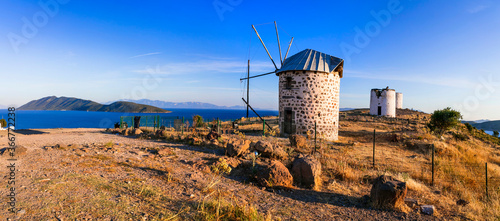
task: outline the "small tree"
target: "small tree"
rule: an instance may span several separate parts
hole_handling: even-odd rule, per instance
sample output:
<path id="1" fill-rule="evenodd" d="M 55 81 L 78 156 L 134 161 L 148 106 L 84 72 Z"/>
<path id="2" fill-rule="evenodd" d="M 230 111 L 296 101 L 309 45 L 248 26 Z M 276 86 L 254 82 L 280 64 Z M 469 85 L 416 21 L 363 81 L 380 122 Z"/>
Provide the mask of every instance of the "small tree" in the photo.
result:
<path id="1" fill-rule="evenodd" d="M 1 118 L 3 119 L 0 119 L 0 125 L 1 123 L 0 127 L 7 127 L 7 123 L 5 119 Z"/>
<path id="2" fill-rule="evenodd" d="M 441 110 L 437 110 L 432 113 L 431 119 L 428 125 L 428 126 L 431 130 L 439 135 L 441 135 L 448 130 L 454 127 L 459 124 L 462 117 L 462 116 L 460 112 L 452 109 L 449 107 L 446 108 Z"/>
<path id="3" fill-rule="evenodd" d="M 474 127 L 470 124 L 469 123 L 465 123 L 465 125 L 467 129 L 469 132 L 473 132 Z"/>
<path id="4" fill-rule="evenodd" d="M 200 115 L 197 115 L 193 116 L 193 123 L 195 127 L 203 127 L 204 125 L 203 119 Z"/>
<path id="5" fill-rule="evenodd" d="M 499 132 L 497 131 L 493 131 L 493 136 L 498 137 L 499 136 Z"/>

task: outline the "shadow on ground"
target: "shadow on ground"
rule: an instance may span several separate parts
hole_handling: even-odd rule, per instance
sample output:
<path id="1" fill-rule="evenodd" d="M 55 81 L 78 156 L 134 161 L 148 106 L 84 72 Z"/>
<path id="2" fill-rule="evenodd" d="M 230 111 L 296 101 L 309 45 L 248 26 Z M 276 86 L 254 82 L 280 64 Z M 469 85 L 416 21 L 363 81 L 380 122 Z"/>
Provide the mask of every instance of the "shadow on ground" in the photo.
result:
<path id="1" fill-rule="evenodd" d="M 38 130 L 26 129 L 21 129 L 13 131 L 18 134 L 27 135 L 32 135 L 45 134 L 49 132 L 46 132 Z"/>

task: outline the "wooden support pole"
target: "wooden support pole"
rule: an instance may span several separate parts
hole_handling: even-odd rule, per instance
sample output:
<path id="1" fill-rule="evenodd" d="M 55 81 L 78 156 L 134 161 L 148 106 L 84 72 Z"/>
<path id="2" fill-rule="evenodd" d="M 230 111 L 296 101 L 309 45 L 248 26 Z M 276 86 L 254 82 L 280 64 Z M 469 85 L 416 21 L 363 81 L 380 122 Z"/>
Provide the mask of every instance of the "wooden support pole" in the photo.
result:
<path id="1" fill-rule="evenodd" d="M 249 79 L 263 76 L 276 73 L 276 71 L 272 71 L 274 72 L 270 72 L 262 74 L 249 77 L 245 78 L 240 78 L 240 80 L 245 80 Z"/>
<path id="2" fill-rule="evenodd" d="M 247 100 L 249 103 L 249 87 L 250 71 L 250 60 L 248 60 L 247 69 Z M 247 104 L 246 117 L 247 119 L 249 116 L 249 108 Z"/>
<path id="3" fill-rule="evenodd" d="M 266 121 L 252 108 L 244 98 L 241 99 L 246 103 L 244 104 L 247 104 L 250 108 L 257 116 L 258 117 L 266 124 L 264 125 L 267 125 L 270 130 L 272 130 L 272 127 L 268 124 L 264 122 Z"/>
<path id="4" fill-rule="evenodd" d="M 289 41 L 289 45 L 287 51 L 283 60 L 286 61 L 287 56 L 289 52 L 289 50 L 293 41 L 293 37 L 292 36 L 290 43 Z"/>
<path id="5" fill-rule="evenodd" d="M 274 65 L 277 71 L 277 69 L 278 69 L 274 61 L 269 52 L 262 39 L 258 33 L 255 27 L 254 26 L 253 24 L 252 27 L 257 35 L 259 39 L 266 51 L 269 57 Z"/>
<path id="6" fill-rule="evenodd" d="M 276 32 L 278 44 L 280 59 L 281 65 L 282 67 L 283 63 L 281 49 L 279 37 L 277 25 L 276 21 L 274 21 Z"/>

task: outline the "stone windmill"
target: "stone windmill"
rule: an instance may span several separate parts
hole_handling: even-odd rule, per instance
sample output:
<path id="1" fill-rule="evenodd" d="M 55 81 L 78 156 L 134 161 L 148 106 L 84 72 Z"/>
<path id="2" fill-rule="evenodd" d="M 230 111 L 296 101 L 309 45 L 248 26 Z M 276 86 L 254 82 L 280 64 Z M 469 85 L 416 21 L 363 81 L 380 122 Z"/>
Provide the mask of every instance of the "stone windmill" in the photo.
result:
<path id="1" fill-rule="evenodd" d="M 340 80 L 343 76 L 343 68 L 344 60 L 333 56 L 310 49 L 304 50 L 286 59 L 293 37 L 290 43 L 287 52 L 280 68 L 277 67 L 265 45 L 254 26 L 252 26 L 269 56 L 276 68 L 275 71 L 251 77 L 243 78 L 240 80 L 249 80 L 250 78 L 262 76 L 275 73 L 279 78 L 279 124 L 281 135 L 301 134 L 303 135 L 317 133 L 325 139 L 332 140 L 338 140 L 339 106 L 339 102 Z M 248 102 L 243 99 L 250 109 Z M 281 49 L 280 51 L 280 61 L 281 59 Z"/>

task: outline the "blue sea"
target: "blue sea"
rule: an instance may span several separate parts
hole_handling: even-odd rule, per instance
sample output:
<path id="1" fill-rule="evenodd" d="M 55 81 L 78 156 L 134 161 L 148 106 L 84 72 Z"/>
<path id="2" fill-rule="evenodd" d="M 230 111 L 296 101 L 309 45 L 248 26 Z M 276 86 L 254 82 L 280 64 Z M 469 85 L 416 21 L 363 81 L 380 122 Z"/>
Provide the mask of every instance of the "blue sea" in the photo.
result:
<path id="1" fill-rule="evenodd" d="M 38 129 L 61 128 L 113 128 L 115 123 L 120 122 L 120 118 L 126 116 L 143 116 L 142 120 L 147 116 L 153 116 L 158 115 L 162 118 L 163 125 L 168 126 L 173 123 L 173 119 L 181 119 L 183 117 L 192 124 L 192 119 L 194 115 L 199 115 L 203 117 L 205 121 L 211 121 L 218 118 L 221 120 L 234 120 L 246 116 L 246 110 L 205 109 L 168 109 L 171 113 L 152 114 L 126 113 L 102 112 L 70 111 L 28 111 L 16 110 L 15 129 Z M 277 116 L 279 111 L 273 110 L 256 110 L 260 116 Z M 0 117 L 7 120 L 8 116 L 8 110 L 0 110 Z M 256 115 L 250 111 L 249 117 L 255 117 Z"/>

